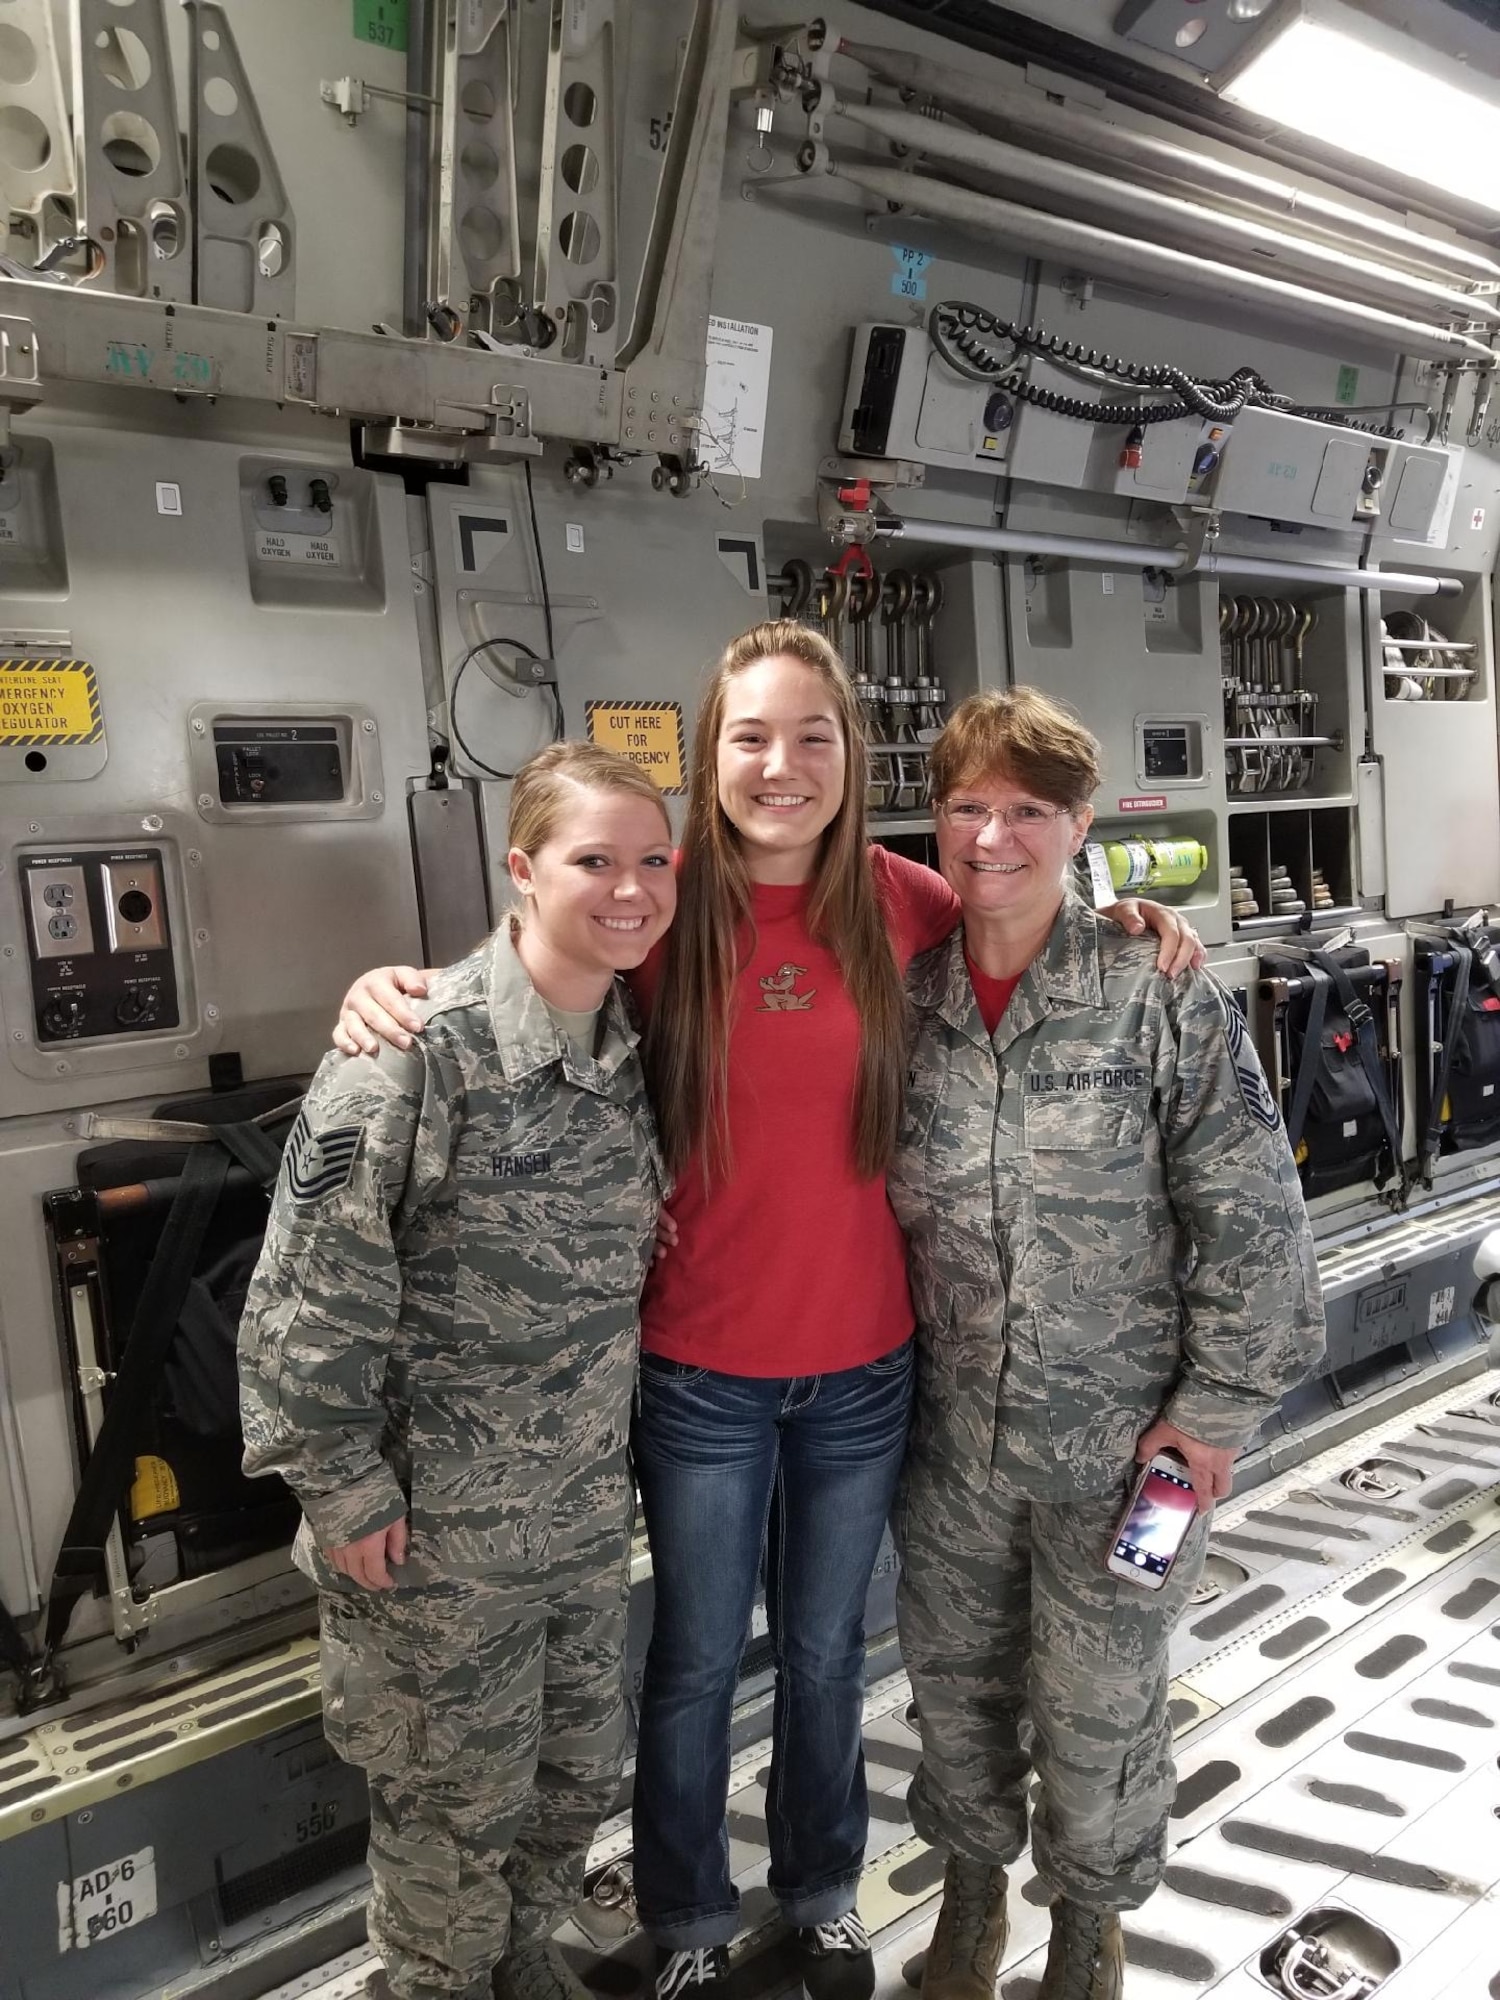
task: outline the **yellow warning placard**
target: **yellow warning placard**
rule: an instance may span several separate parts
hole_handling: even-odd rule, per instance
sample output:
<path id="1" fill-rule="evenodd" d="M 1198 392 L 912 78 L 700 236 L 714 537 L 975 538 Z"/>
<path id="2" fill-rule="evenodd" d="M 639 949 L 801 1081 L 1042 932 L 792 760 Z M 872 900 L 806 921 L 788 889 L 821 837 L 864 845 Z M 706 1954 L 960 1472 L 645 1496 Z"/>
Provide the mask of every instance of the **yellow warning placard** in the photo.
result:
<path id="1" fill-rule="evenodd" d="M 0 658 L 0 747 L 83 745 L 98 742 L 104 734 L 95 668 L 90 662 L 77 660 Z"/>
<path id="2" fill-rule="evenodd" d="M 598 746 L 619 753 L 642 768 L 663 793 L 680 794 L 686 790 L 683 711 L 681 703 L 672 701 L 621 701 L 593 700 L 586 702 L 586 720 L 589 739 Z"/>

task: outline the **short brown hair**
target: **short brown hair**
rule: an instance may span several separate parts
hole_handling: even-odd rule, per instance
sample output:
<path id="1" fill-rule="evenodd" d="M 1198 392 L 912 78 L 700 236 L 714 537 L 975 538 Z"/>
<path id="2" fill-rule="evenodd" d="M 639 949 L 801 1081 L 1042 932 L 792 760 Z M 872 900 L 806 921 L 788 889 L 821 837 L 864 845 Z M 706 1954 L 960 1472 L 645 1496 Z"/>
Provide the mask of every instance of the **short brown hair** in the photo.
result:
<path id="1" fill-rule="evenodd" d="M 1008 689 L 984 691 L 967 698 L 952 714 L 931 749 L 929 763 L 930 790 L 934 801 L 940 801 L 960 786 L 998 775 L 1026 787 L 1047 802 L 1075 811 L 1087 803 L 1101 781 L 1100 743 L 1068 709 L 1034 687 L 1020 686 Z"/>
<path id="2" fill-rule="evenodd" d="M 632 794 L 657 805 L 669 840 L 672 833 L 663 796 L 646 773 L 623 756 L 591 744 L 565 741 L 551 744 L 524 763 L 514 778 L 509 807 L 507 843 L 533 858 L 556 834 L 573 790 L 610 791 Z"/>

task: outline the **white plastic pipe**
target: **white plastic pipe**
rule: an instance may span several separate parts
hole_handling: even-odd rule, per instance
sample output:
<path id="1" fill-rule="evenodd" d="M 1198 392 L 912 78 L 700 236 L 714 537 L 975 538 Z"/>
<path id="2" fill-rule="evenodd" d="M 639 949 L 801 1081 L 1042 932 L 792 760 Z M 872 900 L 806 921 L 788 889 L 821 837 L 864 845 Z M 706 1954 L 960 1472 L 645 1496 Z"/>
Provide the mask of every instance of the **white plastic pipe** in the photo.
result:
<path id="1" fill-rule="evenodd" d="M 1395 352 L 1440 361 L 1471 357 L 1492 363 L 1493 351 L 1483 341 L 1351 300 L 1343 300 L 1304 287 L 933 179 L 826 156 L 827 170 L 885 203 L 964 226 L 1050 262 L 1073 261 L 1083 269 L 1139 285 L 1143 280 L 1160 279 L 1181 295 L 1206 294 L 1253 309 L 1361 334 Z M 820 149 L 815 165 L 826 162 Z"/>

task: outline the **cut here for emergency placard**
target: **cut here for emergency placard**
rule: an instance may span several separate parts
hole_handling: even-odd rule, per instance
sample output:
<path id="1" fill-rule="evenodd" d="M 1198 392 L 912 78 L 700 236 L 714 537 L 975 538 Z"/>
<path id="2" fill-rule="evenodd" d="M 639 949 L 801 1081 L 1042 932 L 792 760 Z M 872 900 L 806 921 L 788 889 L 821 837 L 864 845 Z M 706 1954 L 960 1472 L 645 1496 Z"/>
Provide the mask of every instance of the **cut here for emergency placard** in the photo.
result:
<path id="1" fill-rule="evenodd" d="M 104 733 L 95 669 L 90 662 L 74 660 L 2 658 L 0 662 L 0 747 L 82 744 L 98 742 Z"/>
<path id="2" fill-rule="evenodd" d="M 614 701 L 594 700 L 586 703 L 586 723 L 590 742 L 626 757 L 645 771 L 661 791 L 674 795 L 685 791 L 683 714 L 681 703 L 668 701 Z"/>

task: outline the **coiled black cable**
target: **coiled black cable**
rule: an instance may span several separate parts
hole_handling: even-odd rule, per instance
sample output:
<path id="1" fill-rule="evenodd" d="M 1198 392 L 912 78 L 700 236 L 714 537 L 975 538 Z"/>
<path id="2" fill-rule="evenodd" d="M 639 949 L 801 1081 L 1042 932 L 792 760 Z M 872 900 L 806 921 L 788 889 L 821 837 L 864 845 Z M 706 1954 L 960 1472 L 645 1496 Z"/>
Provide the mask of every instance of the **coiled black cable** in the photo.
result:
<path id="1" fill-rule="evenodd" d="M 1240 367 L 1225 379 L 1202 381 L 1173 364 L 1145 364 L 1114 356 L 1036 327 L 1006 321 L 971 302 L 949 300 L 935 304 L 928 322 L 929 339 L 946 364 L 968 379 L 994 384 L 1021 401 L 1066 417 L 1112 426 L 1141 427 L 1197 415 L 1211 422 L 1230 423 L 1245 407 L 1269 408 L 1387 437 L 1401 435 L 1389 426 L 1359 425 L 1339 412 L 1302 407 L 1276 392 L 1254 368 Z M 1076 398 L 1030 382 L 1015 364 L 1023 351 L 1110 376 L 1144 389 L 1170 389 L 1174 401 L 1143 404 Z M 996 353 L 995 343 L 1009 343 L 1010 354 Z"/>

